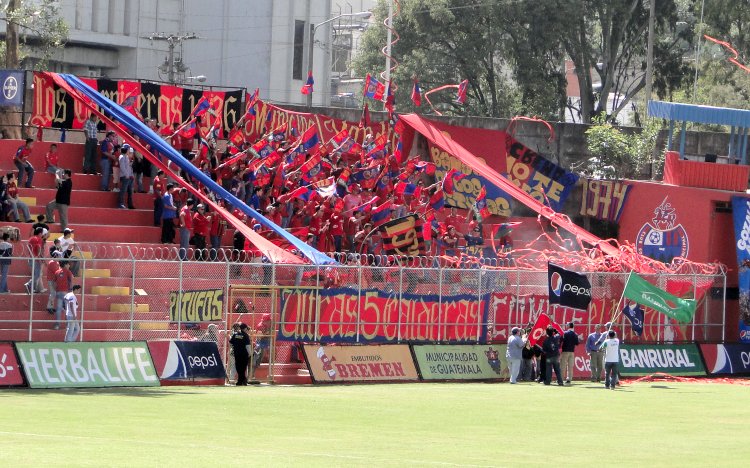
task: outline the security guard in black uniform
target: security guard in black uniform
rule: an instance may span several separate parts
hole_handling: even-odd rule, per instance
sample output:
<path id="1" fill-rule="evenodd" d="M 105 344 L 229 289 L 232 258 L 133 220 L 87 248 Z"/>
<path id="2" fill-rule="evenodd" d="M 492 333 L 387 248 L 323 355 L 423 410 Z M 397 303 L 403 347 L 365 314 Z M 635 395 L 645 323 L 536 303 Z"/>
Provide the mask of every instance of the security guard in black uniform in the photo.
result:
<path id="1" fill-rule="evenodd" d="M 233 332 L 229 340 L 233 350 L 237 375 L 237 386 L 248 385 L 247 376 L 247 370 L 249 362 L 251 340 L 247 332 L 248 326 L 243 323 L 233 325 Z"/>

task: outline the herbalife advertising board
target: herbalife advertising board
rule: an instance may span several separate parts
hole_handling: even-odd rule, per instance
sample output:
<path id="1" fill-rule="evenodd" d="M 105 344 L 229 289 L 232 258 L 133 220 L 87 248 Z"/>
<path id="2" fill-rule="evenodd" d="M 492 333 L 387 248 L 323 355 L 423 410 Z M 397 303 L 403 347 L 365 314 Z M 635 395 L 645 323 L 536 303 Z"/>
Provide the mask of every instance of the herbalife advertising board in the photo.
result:
<path id="1" fill-rule="evenodd" d="M 16 343 L 16 348 L 28 382 L 30 387 L 35 388 L 107 387 L 138 386 L 159 386 L 158 377 L 145 342 L 83 342 L 81 343 Z"/>
<path id="2" fill-rule="evenodd" d="M 507 361 L 505 357 L 507 345 L 416 345 L 412 347 L 423 380 L 484 380 L 506 378 L 510 377 L 507 367 Z"/>
<path id="3" fill-rule="evenodd" d="M 657 373 L 664 373 L 681 376 L 700 375 L 707 375 L 696 344 L 669 345 L 635 345 L 625 344 L 620 346 L 620 363 L 619 367 L 621 375 L 636 376 Z"/>

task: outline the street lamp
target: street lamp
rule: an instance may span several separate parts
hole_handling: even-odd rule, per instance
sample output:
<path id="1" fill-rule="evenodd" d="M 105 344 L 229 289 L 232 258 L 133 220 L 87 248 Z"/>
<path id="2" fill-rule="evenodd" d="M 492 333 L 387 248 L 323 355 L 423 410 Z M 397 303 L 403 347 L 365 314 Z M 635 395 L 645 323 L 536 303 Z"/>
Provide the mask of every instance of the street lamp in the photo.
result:
<path id="1" fill-rule="evenodd" d="M 346 17 L 357 17 L 365 19 L 369 18 L 373 14 L 368 11 L 361 11 L 363 12 L 339 14 L 316 25 L 311 25 L 308 43 L 308 71 L 313 71 L 313 49 L 315 32 L 319 27 L 341 18 Z M 313 94 L 312 91 L 307 94 L 307 107 L 312 108 L 312 100 Z"/>

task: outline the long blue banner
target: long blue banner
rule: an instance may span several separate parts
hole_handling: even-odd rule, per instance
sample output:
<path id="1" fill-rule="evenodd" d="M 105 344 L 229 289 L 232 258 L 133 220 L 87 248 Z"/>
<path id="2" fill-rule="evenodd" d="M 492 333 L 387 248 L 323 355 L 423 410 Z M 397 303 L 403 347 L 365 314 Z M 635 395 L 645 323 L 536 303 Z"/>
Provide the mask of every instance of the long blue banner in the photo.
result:
<path id="1" fill-rule="evenodd" d="M 738 267 L 739 307 L 740 316 L 739 319 L 739 336 L 741 341 L 746 342 L 750 342 L 750 199 L 738 196 L 732 196 L 732 204 Z"/>

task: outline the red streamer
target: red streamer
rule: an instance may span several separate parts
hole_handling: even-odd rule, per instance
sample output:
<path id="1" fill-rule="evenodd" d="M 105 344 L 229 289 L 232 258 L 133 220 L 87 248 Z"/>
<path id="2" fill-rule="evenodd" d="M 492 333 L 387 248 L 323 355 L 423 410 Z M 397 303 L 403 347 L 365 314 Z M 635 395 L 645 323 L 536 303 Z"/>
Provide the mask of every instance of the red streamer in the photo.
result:
<path id="1" fill-rule="evenodd" d="M 704 34 L 704 38 L 717 44 L 723 47 L 733 54 L 733 57 L 728 58 L 727 60 L 746 72 L 750 73 L 750 67 L 743 64 L 738 61 L 739 55 L 737 51 L 728 42 L 719 40 L 710 36 Z"/>

